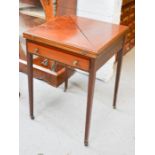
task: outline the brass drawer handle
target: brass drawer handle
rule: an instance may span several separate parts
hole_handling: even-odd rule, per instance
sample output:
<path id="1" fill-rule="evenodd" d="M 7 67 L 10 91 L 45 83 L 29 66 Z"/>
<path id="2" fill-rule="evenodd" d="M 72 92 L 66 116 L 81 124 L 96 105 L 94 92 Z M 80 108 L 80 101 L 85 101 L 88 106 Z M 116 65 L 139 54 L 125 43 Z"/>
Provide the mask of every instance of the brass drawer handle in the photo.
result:
<path id="1" fill-rule="evenodd" d="M 36 48 L 34 49 L 34 53 L 38 54 L 39 50 L 40 49 Z"/>
<path id="2" fill-rule="evenodd" d="M 76 60 L 74 61 L 73 62 L 73 66 L 77 66 L 79 62 Z"/>

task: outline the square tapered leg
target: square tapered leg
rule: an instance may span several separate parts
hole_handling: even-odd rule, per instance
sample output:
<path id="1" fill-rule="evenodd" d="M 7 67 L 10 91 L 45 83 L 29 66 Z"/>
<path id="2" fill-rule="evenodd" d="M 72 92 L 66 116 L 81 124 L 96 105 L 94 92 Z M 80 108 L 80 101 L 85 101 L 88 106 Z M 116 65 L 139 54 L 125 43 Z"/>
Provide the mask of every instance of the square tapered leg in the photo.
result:
<path id="1" fill-rule="evenodd" d="M 30 117 L 32 119 L 34 119 L 33 108 L 33 55 L 28 52 L 27 53 L 27 68 L 28 78 L 28 82 L 29 96 L 29 103 Z"/>
<path id="2" fill-rule="evenodd" d="M 90 127 L 91 119 L 92 107 L 93 103 L 94 89 L 95 85 L 96 73 L 95 66 L 95 62 L 96 61 L 92 60 L 90 65 L 91 65 L 89 74 L 88 89 L 87 105 L 86 114 L 86 119 L 85 130 L 85 134 L 84 145 L 87 146 L 88 146 L 89 140 L 89 135 Z"/>
<path id="3" fill-rule="evenodd" d="M 120 79 L 121 69 L 122 63 L 123 53 L 123 49 L 121 49 L 118 53 L 118 59 L 117 66 L 116 75 L 115 84 L 114 95 L 113 104 L 113 108 L 116 109 L 116 103 L 117 99 L 118 89 Z"/>

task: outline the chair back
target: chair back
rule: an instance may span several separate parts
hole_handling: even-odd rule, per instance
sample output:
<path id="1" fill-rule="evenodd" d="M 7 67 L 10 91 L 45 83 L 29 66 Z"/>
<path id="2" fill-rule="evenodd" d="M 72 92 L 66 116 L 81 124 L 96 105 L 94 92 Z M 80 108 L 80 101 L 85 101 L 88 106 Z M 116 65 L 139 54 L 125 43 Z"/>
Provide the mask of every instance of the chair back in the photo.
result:
<path id="1" fill-rule="evenodd" d="M 48 21 L 54 18 L 54 11 L 53 4 L 53 0 L 40 0 L 41 3 L 45 13 L 46 21 Z"/>

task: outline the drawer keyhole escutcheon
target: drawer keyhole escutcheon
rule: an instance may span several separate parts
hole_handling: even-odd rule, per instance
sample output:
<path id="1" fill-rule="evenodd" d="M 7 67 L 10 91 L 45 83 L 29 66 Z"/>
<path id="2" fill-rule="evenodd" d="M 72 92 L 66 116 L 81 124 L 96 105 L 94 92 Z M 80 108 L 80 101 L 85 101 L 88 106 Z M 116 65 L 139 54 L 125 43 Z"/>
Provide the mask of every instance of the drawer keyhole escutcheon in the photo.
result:
<path id="1" fill-rule="evenodd" d="M 73 66 L 77 66 L 79 62 L 76 60 L 74 61 L 73 62 Z"/>

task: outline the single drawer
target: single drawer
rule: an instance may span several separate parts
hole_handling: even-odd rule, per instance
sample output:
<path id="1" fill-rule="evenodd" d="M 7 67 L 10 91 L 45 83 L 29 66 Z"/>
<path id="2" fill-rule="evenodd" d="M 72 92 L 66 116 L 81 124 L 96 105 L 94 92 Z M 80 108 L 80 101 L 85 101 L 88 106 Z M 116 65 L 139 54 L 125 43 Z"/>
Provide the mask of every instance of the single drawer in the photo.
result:
<path id="1" fill-rule="evenodd" d="M 75 68 L 78 68 L 82 70 L 88 71 L 89 69 L 89 60 L 86 58 L 85 58 L 78 56 L 73 55 L 66 53 L 65 52 L 65 51 L 57 49 L 57 48 L 42 46 L 44 45 L 39 45 L 35 43 L 29 42 L 27 44 L 28 52 L 33 53 L 33 54 L 41 56 L 46 58 L 60 62 L 67 65 L 71 66 Z"/>
<path id="2" fill-rule="evenodd" d="M 42 61 L 39 56 L 38 58 L 33 59 L 33 77 L 44 81 L 55 87 L 57 87 L 67 80 L 68 79 L 74 74 L 74 70 L 68 68 L 63 66 L 62 64 L 56 63 L 55 68 L 54 70 L 50 70 L 49 68 L 46 67 L 46 68 L 41 64 L 40 66 L 40 62 L 42 62 Z M 19 71 L 25 73 L 27 73 L 27 61 L 20 59 L 19 60 Z M 52 61 L 50 61 L 50 64 L 55 63 Z"/>

